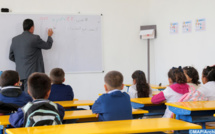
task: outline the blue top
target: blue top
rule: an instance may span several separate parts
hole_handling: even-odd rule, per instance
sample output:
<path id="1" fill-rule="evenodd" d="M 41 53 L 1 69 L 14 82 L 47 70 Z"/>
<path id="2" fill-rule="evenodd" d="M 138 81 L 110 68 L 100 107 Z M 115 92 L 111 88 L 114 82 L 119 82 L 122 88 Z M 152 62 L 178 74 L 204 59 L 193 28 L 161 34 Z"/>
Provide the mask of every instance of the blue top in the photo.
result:
<path id="1" fill-rule="evenodd" d="M 51 91 L 50 95 L 48 99 L 52 101 L 62 101 L 73 100 L 74 96 L 73 90 L 71 86 L 63 84 L 53 84 L 51 87 Z"/>
<path id="2" fill-rule="evenodd" d="M 19 88 L 21 87 L 12 86 L 9 86 L 1 88 L 0 98 L 0 102 L 1 101 L 5 103 L 12 103 L 17 105 L 21 107 L 23 106 L 30 101 L 32 101 L 32 98 L 26 93 Z"/>
<path id="3" fill-rule="evenodd" d="M 18 111 L 10 115 L 9 121 L 13 127 L 22 127 L 24 122 L 24 114 L 21 108 L 19 108 Z M 65 111 L 63 107 L 61 105 L 57 104 L 59 113 L 61 120 L 62 121 L 63 121 L 64 115 L 65 114 L 64 111 Z M 41 100 L 35 100 L 32 102 L 39 101 Z M 44 100 L 41 99 L 42 102 Z"/>
<path id="4" fill-rule="evenodd" d="M 98 113 L 99 115 L 99 119 L 100 121 L 104 121 L 121 120 L 132 119 L 132 109 L 129 95 L 127 93 L 116 90 L 116 91 L 109 93 L 101 95 L 95 102 L 92 107 L 92 112 L 94 113 Z"/>

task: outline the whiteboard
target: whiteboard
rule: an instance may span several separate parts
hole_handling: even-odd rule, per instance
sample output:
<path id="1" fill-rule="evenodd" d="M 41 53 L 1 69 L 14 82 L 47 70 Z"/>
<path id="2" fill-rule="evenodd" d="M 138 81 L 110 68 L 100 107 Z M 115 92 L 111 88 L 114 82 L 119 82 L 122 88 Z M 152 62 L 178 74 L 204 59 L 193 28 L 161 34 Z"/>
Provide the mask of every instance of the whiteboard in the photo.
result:
<path id="1" fill-rule="evenodd" d="M 53 28 L 54 33 L 52 37 L 54 41 L 51 50 L 42 50 L 44 61 L 45 67 L 45 71 L 49 73 L 52 68 L 58 67 L 62 68 L 65 72 L 69 73 L 90 72 L 103 72 L 103 65 L 102 61 L 103 59 L 102 52 L 101 19 L 101 15 L 57 15 L 35 14 L 0 14 L 0 40 L 1 44 L 0 55 L 1 53 L 0 59 L 1 63 L 0 70 L 6 70 L 10 69 L 15 70 L 15 63 L 9 60 L 9 50 L 13 37 L 18 35 L 23 32 L 23 28 L 22 23 L 27 18 L 33 19 L 35 28 L 34 34 L 40 35 L 40 36 L 45 42 L 47 39 L 47 34 L 48 28 Z"/>

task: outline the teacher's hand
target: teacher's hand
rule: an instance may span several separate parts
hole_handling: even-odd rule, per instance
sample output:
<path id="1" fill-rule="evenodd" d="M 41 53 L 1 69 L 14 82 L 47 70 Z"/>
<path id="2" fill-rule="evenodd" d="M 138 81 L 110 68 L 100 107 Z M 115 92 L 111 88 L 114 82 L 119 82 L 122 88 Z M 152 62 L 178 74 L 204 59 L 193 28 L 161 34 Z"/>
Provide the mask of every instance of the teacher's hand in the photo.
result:
<path id="1" fill-rule="evenodd" d="M 53 34 L 53 30 L 52 29 L 48 29 L 48 36 L 52 36 Z"/>

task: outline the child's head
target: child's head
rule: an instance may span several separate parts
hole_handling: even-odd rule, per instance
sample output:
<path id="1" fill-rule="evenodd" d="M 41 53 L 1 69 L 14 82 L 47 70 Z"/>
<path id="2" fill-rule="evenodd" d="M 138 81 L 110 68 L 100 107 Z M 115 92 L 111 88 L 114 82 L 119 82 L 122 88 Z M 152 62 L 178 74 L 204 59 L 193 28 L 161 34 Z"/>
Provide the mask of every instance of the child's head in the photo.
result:
<path id="1" fill-rule="evenodd" d="M 193 83 L 197 85 L 200 84 L 199 80 L 199 76 L 198 71 L 193 67 L 187 66 L 183 68 L 184 73 L 187 79 L 187 83 Z"/>
<path id="2" fill-rule="evenodd" d="M 0 79 L 0 85 L 1 87 L 12 86 L 18 86 L 19 84 L 19 76 L 18 72 L 12 70 L 9 70 L 5 71 L 1 74 Z"/>
<path id="3" fill-rule="evenodd" d="M 207 83 L 209 81 L 215 81 L 215 66 L 210 66 L 212 67 L 208 66 L 207 67 L 203 69 L 202 76 L 202 80 L 203 84 Z"/>
<path id="4" fill-rule="evenodd" d="M 64 82 L 65 78 L 65 74 L 63 70 L 64 69 L 59 68 L 55 68 L 51 70 L 50 74 L 50 78 L 53 84 L 62 84 Z"/>
<path id="5" fill-rule="evenodd" d="M 176 83 L 180 84 L 187 83 L 187 81 L 186 76 L 185 76 L 182 68 L 181 67 L 177 68 L 173 67 L 173 68 L 169 70 L 168 75 L 169 84 L 172 85 L 170 84 Z"/>
<path id="6" fill-rule="evenodd" d="M 105 76 L 104 81 L 105 79 L 105 88 L 106 92 L 116 89 L 122 90 L 123 88 L 123 76 L 120 72 L 116 71 L 112 71 L 108 72 Z"/>
<path id="7" fill-rule="evenodd" d="M 34 99 L 47 99 L 49 96 L 51 89 L 51 81 L 50 79 L 46 74 L 42 73 L 33 73 L 33 75 L 32 73 L 28 79 L 28 92 L 32 97 Z"/>
<path id="8" fill-rule="evenodd" d="M 146 80 L 145 73 L 143 71 L 139 70 L 136 71 L 132 74 L 133 84 L 136 84 L 137 94 L 139 98 L 142 97 L 149 97 L 149 91 L 150 89 L 148 84 Z"/>

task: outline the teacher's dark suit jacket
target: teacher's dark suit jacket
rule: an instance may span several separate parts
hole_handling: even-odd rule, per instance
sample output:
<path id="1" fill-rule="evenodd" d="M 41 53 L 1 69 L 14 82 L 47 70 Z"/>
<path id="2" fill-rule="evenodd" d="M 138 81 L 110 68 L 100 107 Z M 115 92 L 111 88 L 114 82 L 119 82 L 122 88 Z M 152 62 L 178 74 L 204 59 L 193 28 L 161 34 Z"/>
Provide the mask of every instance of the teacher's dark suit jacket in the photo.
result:
<path id="1" fill-rule="evenodd" d="M 35 72 L 45 72 L 43 58 L 41 49 L 50 49 L 52 46 L 53 41 L 51 37 L 49 35 L 47 42 L 43 41 L 38 35 L 35 35 L 27 31 L 24 31 L 23 33 L 17 36 L 12 39 L 12 43 L 10 48 L 9 57 L 10 60 L 15 62 L 16 66 L 16 70 L 19 74 L 20 76 L 20 80 L 22 80 L 27 79 L 29 75 Z"/>

